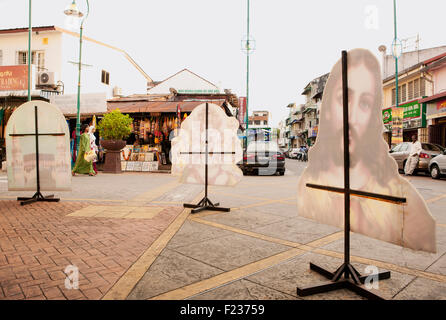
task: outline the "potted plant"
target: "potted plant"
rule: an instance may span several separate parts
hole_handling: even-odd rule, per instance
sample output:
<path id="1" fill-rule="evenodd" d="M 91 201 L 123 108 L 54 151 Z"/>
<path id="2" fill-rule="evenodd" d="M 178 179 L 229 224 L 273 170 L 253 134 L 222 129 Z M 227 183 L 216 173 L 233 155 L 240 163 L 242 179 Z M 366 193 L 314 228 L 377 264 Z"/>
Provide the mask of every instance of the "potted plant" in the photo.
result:
<path id="1" fill-rule="evenodd" d="M 109 113 L 105 114 L 103 119 L 98 124 L 97 128 L 102 138 L 101 144 L 106 150 L 106 154 L 104 168 L 104 172 L 109 173 L 122 173 L 120 153 L 126 144 L 125 138 L 129 136 L 131 132 L 131 125 L 134 120 L 128 116 L 130 115 L 124 115 L 117 109 Z"/>

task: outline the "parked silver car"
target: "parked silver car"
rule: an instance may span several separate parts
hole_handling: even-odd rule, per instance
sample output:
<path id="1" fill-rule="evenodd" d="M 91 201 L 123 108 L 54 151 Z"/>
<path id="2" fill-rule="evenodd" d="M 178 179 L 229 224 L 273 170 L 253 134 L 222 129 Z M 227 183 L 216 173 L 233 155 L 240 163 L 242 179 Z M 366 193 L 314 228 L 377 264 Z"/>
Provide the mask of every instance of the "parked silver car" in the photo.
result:
<path id="1" fill-rule="evenodd" d="M 443 152 L 438 146 L 428 143 L 421 143 L 422 147 L 422 151 L 421 151 L 418 164 L 414 173 L 421 172 L 429 173 L 429 164 L 430 160 Z M 404 142 L 397 145 L 390 150 L 390 154 L 396 161 L 398 165 L 398 169 L 404 172 L 404 168 L 411 149 L 411 142 Z"/>
<path id="2" fill-rule="evenodd" d="M 429 170 L 430 174 L 433 179 L 440 179 L 441 175 L 446 175 L 446 150 L 444 150 L 442 154 L 435 157 L 430 161 L 429 166 Z"/>

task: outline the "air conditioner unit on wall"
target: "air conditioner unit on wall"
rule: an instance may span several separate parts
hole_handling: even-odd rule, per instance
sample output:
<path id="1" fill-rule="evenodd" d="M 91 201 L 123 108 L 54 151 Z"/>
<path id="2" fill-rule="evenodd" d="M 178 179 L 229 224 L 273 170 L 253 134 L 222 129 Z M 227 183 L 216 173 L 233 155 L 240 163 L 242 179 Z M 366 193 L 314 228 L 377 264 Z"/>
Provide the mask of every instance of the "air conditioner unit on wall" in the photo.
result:
<path id="1" fill-rule="evenodd" d="M 57 80 L 55 78 L 55 73 L 53 72 L 43 71 L 45 72 L 38 72 L 38 78 L 37 85 L 44 86 L 56 86 L 57 84 L 56 85 Z"/>

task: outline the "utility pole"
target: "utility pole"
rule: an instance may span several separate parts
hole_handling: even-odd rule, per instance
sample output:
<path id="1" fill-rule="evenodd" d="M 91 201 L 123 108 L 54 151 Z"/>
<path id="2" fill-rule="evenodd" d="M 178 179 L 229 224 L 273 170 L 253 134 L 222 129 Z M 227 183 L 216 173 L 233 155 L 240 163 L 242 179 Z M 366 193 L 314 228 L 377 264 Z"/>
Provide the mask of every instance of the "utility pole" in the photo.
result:
<path id="1" fill-rule="evenodd" d="M 249 82 L 250 60 L 250 55 L 255 49 L 255 41 L 250 38 L 250 0 L 247 0 L 247 34 L 246 39 L 242 40 L 242 49 L 246 54 L 246 63 L 247 67 L 246 72 L 246 98 L 245 131 L 245 145 L 247 148 L 248 140 L 249 117 Z"/>

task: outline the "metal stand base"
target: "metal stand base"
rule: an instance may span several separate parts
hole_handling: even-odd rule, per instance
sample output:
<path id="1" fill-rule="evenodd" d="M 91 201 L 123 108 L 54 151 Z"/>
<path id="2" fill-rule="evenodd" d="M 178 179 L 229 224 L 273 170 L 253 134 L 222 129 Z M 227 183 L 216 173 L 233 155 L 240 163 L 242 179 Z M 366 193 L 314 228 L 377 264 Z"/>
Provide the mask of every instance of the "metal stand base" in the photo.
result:
<path id="1" fill-rule="evenodd" d="M 20 202 L 21 206 L 41 201 L 50 202 L 58 202 L 61 200 L 58 198 L 54 198 L 54 195 L 49 195 L 45 197 L 39 192 L 37 192 L 32 196 L 34 197 L 18 197 L 17 200 L 22 202 Z"/>
<path id="2" fill-rule="evenodd" d="M 317 286 L 302 288 L 297 287 L 297 294 L 300 296 L 307 296 L 320 293 L 323 293 L 340 289 L 347 289 L 365 298 L 372 300 L 385 300 L 384 298 L 367 290 L 361 286 L 369 276 L 361 276 L 359 272 L 350 264 L 342 264 L 335 273 L 329 271 L 310 262 L 310 269 L 318 273 L 331 280 L 330 282 L 323 283 Z M 390 279 L 390 271 L 386 271 L 378 274 L 378 280 Z M 351 274 L 352 280 L 348 279 Z M 341 279 L 342 274 L 344 274 L 344 278 Z"/>
<path id="3" fill-rule="evenodd" d="M 204 197 L 197 205 L 191 204 L 183 204 L 183 207 L 188 208 L 193 208 L 193 210 L 191 210 L 191 213 L 197 213 L 205 210 L 216 211 L 225 212 L 229 212 L 231 208 L 218 207 L 220 203 L 216 203 L 214 204 L 206 197 Z"/>

